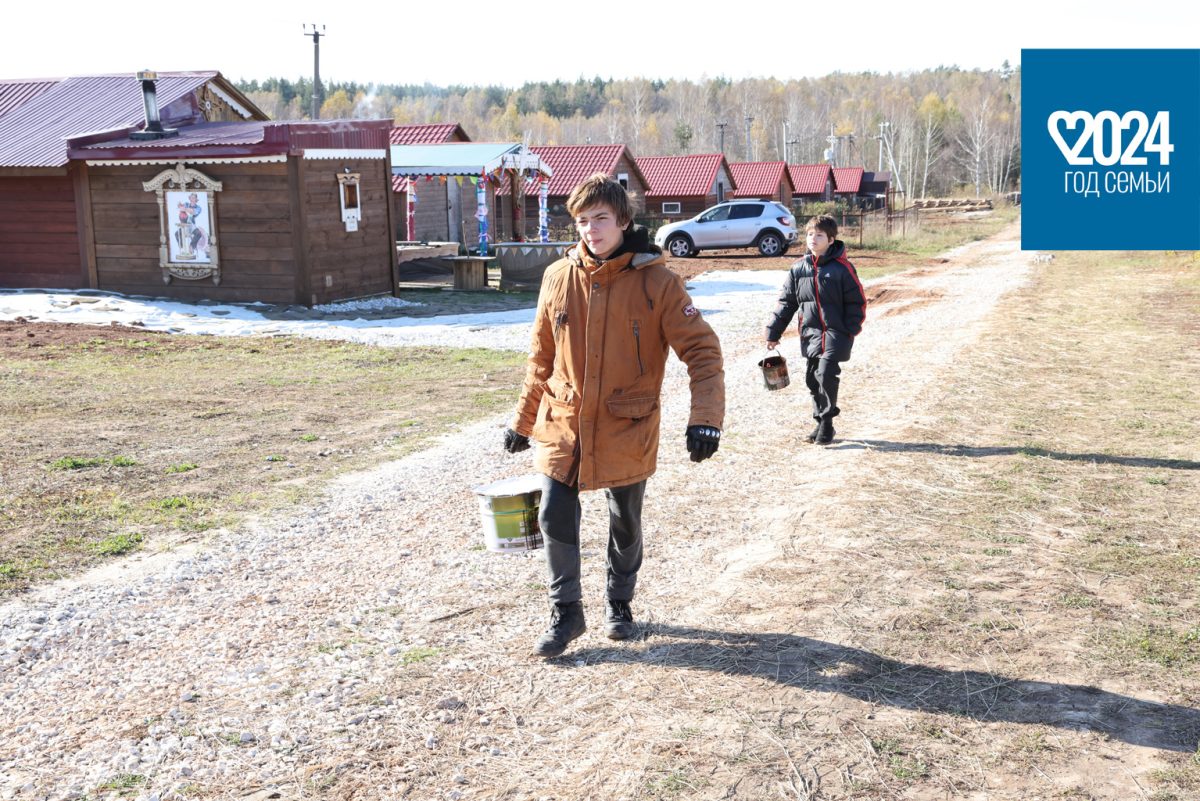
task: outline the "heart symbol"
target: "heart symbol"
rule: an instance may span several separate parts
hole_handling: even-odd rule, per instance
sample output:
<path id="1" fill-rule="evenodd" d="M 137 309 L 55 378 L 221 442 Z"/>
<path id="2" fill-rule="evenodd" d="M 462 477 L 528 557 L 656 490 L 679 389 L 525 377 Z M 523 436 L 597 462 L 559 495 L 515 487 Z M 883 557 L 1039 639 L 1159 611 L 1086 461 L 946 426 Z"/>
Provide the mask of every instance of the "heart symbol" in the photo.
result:
<path id="1" fill-rule="evenodd" d="M 1059 148 L 1069 165 L 1084 166 L 1093 164 L 1093 158 L 1082 158 L 1077 155 L 1089 137 L 1090 125 L 1092 121 L 1092 115 L 1085 111 L 1068 112 L 1060 110 L 1052 113 L 1049 117 L 1047 122 L 1048 132 Z M 1074 148 L 1068 146 L 1059 128 L 1059 122 L 1064 123 L 1067 129 L 1073 131 L 1080 122 L 1084 122 L 1084 130 L 1076 141 Z"/>

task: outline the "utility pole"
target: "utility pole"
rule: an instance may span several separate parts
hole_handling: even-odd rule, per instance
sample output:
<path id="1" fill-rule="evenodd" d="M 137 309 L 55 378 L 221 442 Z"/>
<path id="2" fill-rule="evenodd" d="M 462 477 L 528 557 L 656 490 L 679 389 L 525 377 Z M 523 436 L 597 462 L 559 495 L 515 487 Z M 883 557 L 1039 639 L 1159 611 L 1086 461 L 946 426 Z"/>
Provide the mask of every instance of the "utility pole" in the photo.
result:
<path id="1" fill-rule="evenodd" d="M 790 156 L 791 153 L 794 152 L 794 147 L 800 143 L 800 140 L 791 139 L 787 142 L 785 149 L 786 159 L 790 165 L 792 162 Z"/>
<path id="2" fill-rule="evenodd" d="M 753 156 L 751 144 L 751 123 L 756 119 L 752 116 L 747 115 L 745 118 L 745 131 L 746 159 L 748 162 L 753 160 Z"/>
<path id="3" fill-rule="evenodd" d="M 877 172 L 882 170 L 885 133 L 885 129 L 889 129 L 891 124 L 887 121 L 882 121 L 879 123 L 880 133 L 878 137 L 879 143 L 879 159 L 877 168 Z"/>
<path id="4" fill-rule="evenodd" d="M 318 119 L 322 100 L 319 66 L 319 39 L 327 34 L 323 33 L 325 26 L 321 25 L 319 31 L 317 24 L 313 23 L 311 34 L 308 32 L 309 24 L 303 24 L 302 28 L 306 37 L 311 35 L 314 45 L 314 60 L 311 117 L 314 121 Z"/>
<path id="5" fill-rule="evenodd" d="M 845 142 L 847 155 L 852 155 L 851 150 L 856 141 L 854 133 L 836 135 L 834 125 L 830 125 L 830 135 L 825 139 L 830 146 L 824 152 L 825 159 L 834 167 L 840 166 L 843 162 L 842 146 Z"/>
<path id="6" fill-rule="evenodd" d="M 887 145 L 887 152 L 889 165 L 892 172 L 892 177 L 899 192 L 904 193 L 904 189 L 899 171 L 897 170 L 893 155 L 893 151 L 890 143 L 890 139 L 887 139 L 882 142 Z"/>
<path id="7" fill-rule="evenodd" d="M 723 155 L 725 151 L 724 141 L 725 143 L 725 129 L 729 123 L 725 122 L 717 122 L 716 126 L 719 130 L 719 150 Z"/>
<path id="8" fill-rule="evenodd" d="M 834 126 L 830 125 L 830 134 L 826 139 L 829 147 L 825 149 L 824 154 L 825 159 L 831 166 L 838 167 L 838 153 L 839 139 L 834 130 Z"/>

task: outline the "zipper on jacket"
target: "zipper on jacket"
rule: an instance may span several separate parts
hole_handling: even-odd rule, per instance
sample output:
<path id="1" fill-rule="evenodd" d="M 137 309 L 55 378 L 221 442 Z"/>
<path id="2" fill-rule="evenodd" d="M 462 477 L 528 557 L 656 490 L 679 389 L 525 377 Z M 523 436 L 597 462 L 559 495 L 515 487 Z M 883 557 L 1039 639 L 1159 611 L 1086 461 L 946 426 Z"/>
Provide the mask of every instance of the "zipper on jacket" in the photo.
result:
<path id="1" fill-rule="evenodd" d="M 635 320 L 632 323 L 632 329 L 635 340 L 635 347 L 640 376 L 644 375 L 644 366 L 640 350 L 640 332 L 639 321 Z"/>
<path id="2" fill-rule="evenodd" d="M 824 316 L 820 297 L 819 284 L 819 271 L 818 258 L 814 255 L 812 260 L 813 268 L 813 284 L 814 294 L 818 316 L 821 328 L 821 355 L 824 356 L 826 349 L 825 344 L 827 325 Z"/>

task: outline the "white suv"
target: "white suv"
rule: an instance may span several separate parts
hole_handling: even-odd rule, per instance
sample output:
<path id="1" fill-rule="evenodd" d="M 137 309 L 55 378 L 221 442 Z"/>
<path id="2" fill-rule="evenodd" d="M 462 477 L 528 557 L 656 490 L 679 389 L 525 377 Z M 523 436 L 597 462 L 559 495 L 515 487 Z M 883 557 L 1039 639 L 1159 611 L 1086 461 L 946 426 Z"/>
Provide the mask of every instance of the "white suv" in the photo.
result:
<path id="1" fill-rule="evenodd" d="M 748 200 L 724 202 L 710 208 L 691 219 L 662 226 L 655 235 L 655 243 L 675 257 L 693 256 L 704 249 L 755 247 L 762 256 L 779 256 L 786 253 L 790 245 L 797 240 L 794 216 L 784 205 L 773 201 Z"/>

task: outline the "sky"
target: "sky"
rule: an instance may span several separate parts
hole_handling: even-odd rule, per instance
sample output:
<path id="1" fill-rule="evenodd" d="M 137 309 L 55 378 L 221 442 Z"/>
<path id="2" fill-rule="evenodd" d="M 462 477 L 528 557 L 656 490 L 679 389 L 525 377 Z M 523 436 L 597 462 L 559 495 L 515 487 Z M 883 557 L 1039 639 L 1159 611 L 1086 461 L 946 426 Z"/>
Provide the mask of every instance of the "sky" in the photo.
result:
<path id="1" fill-rule="evenodd" d="M 1043 0 L 909 0 L 797 3 L 648 2 L 644 0 L 504 3 L 493 0 L 321 3 L 304 0 L 283 4 L 212 0 L 196 5 L 77 4 L 70 10 L 28 2 L 8 3 L 4 15 L 8 41 L 0 58 L 0 78 L 56 77 L 155 70 L 218 70 L 231 80 L 312 77 L 313 45 L 301 26 L 309 22 L 325 26 L 320 45 L 322 79 L 363 83 L 519 86 L 530 81 L 574 80 L 579 77 L 673 79 L 774 77 L 781 79 L 816 77 L 835 72 L 906 72 L 942 66 L 989 69 L 1019 64 L 1021 48 L 1200 48 L 1200 13 L 1183 2 L 1059 2 Z M 722 15 L 711 9 L 725 7 L 736 10 Z"/>

